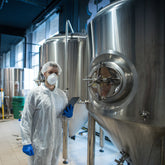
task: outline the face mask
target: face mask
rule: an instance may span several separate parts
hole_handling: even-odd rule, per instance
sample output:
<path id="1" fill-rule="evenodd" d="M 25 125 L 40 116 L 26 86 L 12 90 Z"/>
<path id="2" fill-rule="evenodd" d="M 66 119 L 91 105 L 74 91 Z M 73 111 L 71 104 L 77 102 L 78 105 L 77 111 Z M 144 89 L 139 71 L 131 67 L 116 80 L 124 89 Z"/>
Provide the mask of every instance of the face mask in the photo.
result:
<path id="1" fill-rule="evenodd" d="M 51 85 L 57 84 L 56 83 L 58 79 L 57 75 L 54 73 L 53 73 L 49 75 L 47 79 L 47 82 Z"/>

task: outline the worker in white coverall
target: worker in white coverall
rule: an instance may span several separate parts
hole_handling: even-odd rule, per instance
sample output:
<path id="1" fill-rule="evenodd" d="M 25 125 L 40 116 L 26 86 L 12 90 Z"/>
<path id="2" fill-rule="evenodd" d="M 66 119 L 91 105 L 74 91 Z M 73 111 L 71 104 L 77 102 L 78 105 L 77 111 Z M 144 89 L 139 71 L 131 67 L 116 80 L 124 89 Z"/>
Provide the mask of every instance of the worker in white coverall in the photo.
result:
<path id="1" fill-rule="evenodd" d="M 66 95 L 63 91 L 56 87 L 57 79 L 61 72 L 61 67 L 57 64 L 53 62 L 48 62 L 44 64 L 41 71 L 45 77 L 45 81 L 44 85 L 39 86 L 32 90 L 27 97 L 22 115 L 21 125 L 21 133 L 22 137 L 23 149 L 22 149 L 25 154 L 29 155 L 29 165 L 58 165 L 58 160 L 59 154 L 61 150 L 62 140 L 62 120 L 63 116 L 70 118 L 73 114 L 73 109 L 72 105 L 66 106 L 68 102 Z"/>

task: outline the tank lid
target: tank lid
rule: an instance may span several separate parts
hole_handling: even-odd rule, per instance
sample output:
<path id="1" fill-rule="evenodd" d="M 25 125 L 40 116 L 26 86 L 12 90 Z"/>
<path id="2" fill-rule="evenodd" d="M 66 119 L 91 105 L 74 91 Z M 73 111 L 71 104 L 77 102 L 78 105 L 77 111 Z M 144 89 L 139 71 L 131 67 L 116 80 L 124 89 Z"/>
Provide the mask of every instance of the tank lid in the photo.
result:
<path id="1" fill-rule="evenodd" d="M 108 5 L 99 11 L 96 15 L 89 23 L 89 24 L 98 17 L 102 15 L 106 12 L 112 10 L 114 10 L 115 8 L 115 10 L 120 7 L 124 4 L 133 1 L 131 0 L 120 0 L 116 1 Z"/>
<path id="2" fill-rule="evenodd" d="M 68 35 L 68 39 L 74 38 L 72 39 L 76 38 L 85 39 L 87 38 L 87 34 L 85 33 L 69 33 Z M 64 34 L 58 34 L 46 40 L 46 42 L 55 41 L 53 40 L 60 39 L 65 39 L 66 35 Z"/>

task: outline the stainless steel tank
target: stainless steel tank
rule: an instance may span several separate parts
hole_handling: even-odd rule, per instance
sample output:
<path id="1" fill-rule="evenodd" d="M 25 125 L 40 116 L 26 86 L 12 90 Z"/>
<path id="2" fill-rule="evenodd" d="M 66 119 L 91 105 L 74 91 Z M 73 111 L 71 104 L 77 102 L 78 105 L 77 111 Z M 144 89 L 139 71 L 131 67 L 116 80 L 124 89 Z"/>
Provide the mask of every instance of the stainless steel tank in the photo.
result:
<path id="1" fill-rule="evenodd" d="M 24 85 L 23 79 L 24 81 L 23 74 L 23 69 L 9 68 L 6 68 L 2 69 L 2 87 L 4 90 L 5 97 L 6 103 L 7 104 L 9 113 L 10 113 L 10 109 L 12 108 L 11 101 L 12 103 L 12 97 L 15 96 L 22 96 L 23 94 L 23 83 Z"/>
<path id="2" fill-rule="evenodd" d="M 74 34 L 73 35 L 69 35 L 68 38 L 67 56 L 66 57 L 65 48 L 65 35 L 58 35 L 47 40 L 40 48 L 40 66 L 41 66 L 48 61 L 54 61 L 58 63 L 62 68 L 63 71 L 59 78 L 58 87 L 63 90 L 68 90 L 68 94 L 69 98 L 72 97 L 81 97 L 81 99 L 85 99 L 87 96 L 87 85 L 83 83 L 83 78 L 87 75 L 89 66 L 89 62 L 87 54 L 87 45 L 86 43 L 87 35 Z"/>
<path id="3" fill-rule="evenodd" d="M 49 61 L 54 61 L 60 65 L 62 69 L 63 70 L 61 75 L 59 76 L 58 85 L 59 88 L 65 91 L 67 91 L 68 99 L 69 100 L 73 97 L 80 97 L 80 100 L 85 100 L 87 97 L 88 92 L 87 89 L 87 85 L 83 80 L 88 73 L 89 69 L 89 61 L 87 53 L 87 35 L 81 34 L 73 34 L 71 35 L 69 34 L 66 41 L 66 35 L 57 35 L 47 40 L 40 48 L 40 68 L 45 63 Z M 73 117 L 70 121 L 70 129 L 69 133 L 71 137 L 72 136 L 82 127 L 85 122 L 87 122 L 88 111 L 86 109 L 85 104 L 78 104 L 80 105 L 75 105 L 74 109 L 74 113 Z M 66 46 L 67 43 L 67 48 Z"/>
<path id="4" fill-rule="evenodd" d="M 89 55 L 91 59 L 90 71 L 88 79 L 88 86 L 90 98 L 90 103 L 88 105 L 89 112 L 96 120 L 102 126 L 108 131 L 113 141 L 122 153 L 127 156 L 127 161 L 132 165 L 165 165 L 165 113 L 164 109 L 165 105 L 165 65 L 164 61 L 165 55 L 165 39 L 164 35 L 165 31 L 165 6 L 163 0 L 121 0 L 113 3 L 100 11 L 88 25 L 89 49 Z"/>

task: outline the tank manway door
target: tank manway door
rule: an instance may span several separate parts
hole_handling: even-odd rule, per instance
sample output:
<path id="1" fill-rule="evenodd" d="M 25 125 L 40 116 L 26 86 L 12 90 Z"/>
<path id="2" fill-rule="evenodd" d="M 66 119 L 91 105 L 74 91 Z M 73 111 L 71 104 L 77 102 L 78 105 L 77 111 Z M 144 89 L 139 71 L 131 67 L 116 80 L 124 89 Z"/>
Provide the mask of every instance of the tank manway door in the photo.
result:
<path id="1" fill-rule="evenodd" d="M 134 66 L 126 57 L 122 55 L 117 52 L 112 52 L 110 53 L 101 55 L 96 57 L 92 63 L 90 68 L 91 70 L 87 80 L 88 82 L 89 93 L 90 97 L 96 105 L 108 106 L 108 110 L 115 110 L 123 107 L 129 104 L 136 92 L 137 86 L 137 74 Z"/>

